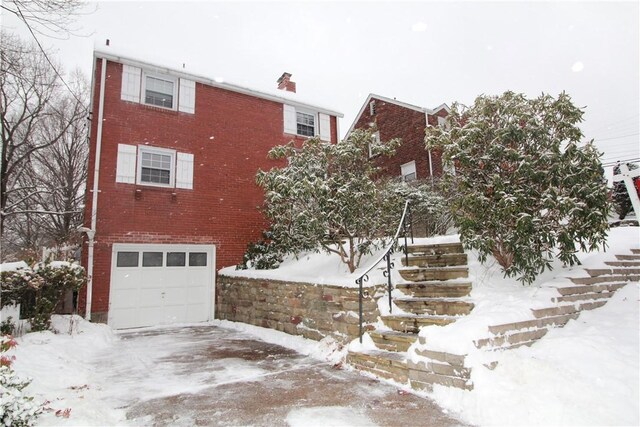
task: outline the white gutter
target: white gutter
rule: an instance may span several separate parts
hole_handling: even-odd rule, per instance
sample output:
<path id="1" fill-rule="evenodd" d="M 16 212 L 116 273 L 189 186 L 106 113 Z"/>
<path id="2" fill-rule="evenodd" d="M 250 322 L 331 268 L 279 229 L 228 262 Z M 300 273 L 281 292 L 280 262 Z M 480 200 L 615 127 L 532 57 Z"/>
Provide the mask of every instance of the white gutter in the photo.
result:
<path id="1" fill-rule="evenodd" d="M 107 59 L 101 58 L 101 77 L 99 96 L 99 103 L 96 146 L 95 154 L 93 183 L 92 196 L 92 202 L 91 225 L 90 230 L 86 231 L 89 240 L 88 243 L 87 280 L 86 311 L 85 316 L 86 320 L 91 321 L 92 294 L 93 280 L 94 239 L 97 223 L 97 210 L 99 187 L 99 172 L 100 164 L 102 135 L 104 108 L 104 98 L 106 75 L 106 69 Z"/>

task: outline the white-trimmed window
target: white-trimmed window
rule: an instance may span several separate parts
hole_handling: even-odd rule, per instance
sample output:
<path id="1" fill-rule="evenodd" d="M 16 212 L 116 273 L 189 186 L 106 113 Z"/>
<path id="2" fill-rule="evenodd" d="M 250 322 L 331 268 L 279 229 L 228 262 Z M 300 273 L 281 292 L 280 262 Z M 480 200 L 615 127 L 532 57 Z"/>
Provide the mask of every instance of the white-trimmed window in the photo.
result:
<path id="1" fill-rule="evenodd" d="M 175 150 L 144 146 L 139 146 L 139 155 L 137 179 L 138 184 L 162 186 L 173 187 L 175 180 L 175 174 L 176 154 Z"/>
<path id="2" fill-rule="evenodd" d="M 176 110 L 177 101 L 177 79 L 173 77 L 165 75 L 143 72 L 143 85 L 142 89 L 143 97 L 143 102 L 146 104 Z"/>
<path id="3" fill-rule="evenodd" d="M 401 165 L 401 174 L 403 181 L 407 182 L 412 181 L 417 179 L 416 170 L 416 166 L 415 161 L 412 161 Z"/>
<path id="4" fill-rule="evenodd" d="M 329 115 L 308 109 L 306 109 L 295 106 L 283 104 L 284 122 L 284 132 L 288 134 L 297 135 L 305 137 L 310 137 L 319 136 L 323 141 L 331 141 L 331 121 Z"/>
<path id="5" fill-rule="evenodd" d="M 381 140 L 380 137 L 380 133 L 381 132 L 377 131 L 372 134 L 372 139 L 374 144 L 380 144 Z M 371 144 L 368 144 L 368 156 L 369 158 L 373 157 L 372 147 Z"/>
<path id="6" fill-rule="evenodd" d="M 450 124 L 446 117 L 437 116 L 438 126 L 442 128 L 442 129 L 449 130 L 450 128 Z"/>
<path id="7" fill-rule="evenodd" d="M 376 104 L 375 100 L 371 100 L 369 104 L 369 111 L 371 116 L 375 115 L 376 113 Z"/>
<path id="8" fill-rule="evenodd" d="M 297 133 L 298 135 L 314 137 L 316 133 L 316 125 L 315 114 L 311 114 L 307 112 L 300 111 L 296 111 L 296 119 Z"/>
<path id="9" fill-rule="evenodd" d="M 190 153 L 183 153 L 170 149 L 141 145 L 137 146 L 125 144 L 118 144 L 116 175 L 116 182 L 122 183 L 186 189 L 193 189 L 194 155 Z"/>

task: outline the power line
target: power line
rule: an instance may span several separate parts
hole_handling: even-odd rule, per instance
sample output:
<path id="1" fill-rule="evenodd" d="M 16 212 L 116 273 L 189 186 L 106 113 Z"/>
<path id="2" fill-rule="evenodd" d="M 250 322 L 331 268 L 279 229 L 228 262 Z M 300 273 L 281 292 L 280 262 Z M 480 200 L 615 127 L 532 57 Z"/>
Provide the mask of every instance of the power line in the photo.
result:
<path id="1" fill-rule="evenodd" d="M 45 50 L 42 46 L 31 27 L 28 23 L 21 10 L 19 6 L 16 4 L 17 10 L 22 20 L 25 24 L 33 37 L 37 45 L 41 51 L 44 57 L 53 70 L 55 74 L 59 77 L 63 84 L 69 92 L 75 99 L 78 103 L 82 105 L 83 103 L 73 91 L 64 79 L 52 62 L 48 56 Z"/>
<path id="2" fill-rule="evenodd" d="M 617 161 L 614 161 L 602 162 L 602 166 L 605 167 L 618 165 L 616 164 L 621 163 L 634 163 L 640 161 L 640 157 L 635 157 L 637 158 L 625 159 L 621 159 Z"/>
<path id="3" fill-rule="evenodd" d="M 632 133 L 634 134 L 623 135 L 615 137 L 605 138 L 599 139 L 595 139 L 596 142 L 600 141 L 604 141 L 611 140 L 620 139 L 628 137 L 640 135 L 640 133 Z"/>

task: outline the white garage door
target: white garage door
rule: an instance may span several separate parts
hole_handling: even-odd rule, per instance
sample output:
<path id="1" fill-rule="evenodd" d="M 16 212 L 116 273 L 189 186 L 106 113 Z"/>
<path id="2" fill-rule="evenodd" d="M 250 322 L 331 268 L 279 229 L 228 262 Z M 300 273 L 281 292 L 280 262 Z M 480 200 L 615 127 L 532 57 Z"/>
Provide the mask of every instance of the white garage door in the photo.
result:
<path id="1" fill-rule="evenodd" d="M 213 319 L 214 297 L 215 246 L 211 245 L 136 244 L 113 244 L 108 324 L 115 329 L 178 323 L 207 321 Z"/>

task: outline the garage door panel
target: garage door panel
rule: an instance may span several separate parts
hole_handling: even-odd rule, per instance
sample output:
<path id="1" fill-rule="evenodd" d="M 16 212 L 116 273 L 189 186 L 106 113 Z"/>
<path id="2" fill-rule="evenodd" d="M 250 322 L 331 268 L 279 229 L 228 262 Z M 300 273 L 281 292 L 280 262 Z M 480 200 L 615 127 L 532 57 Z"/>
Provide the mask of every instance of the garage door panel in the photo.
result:
<path id="1" fill-rule="evenodd" d="M 215 247 L 211 245 L 129 244 L 114 244 L 113 250 L 109 318 L 109 324 L 115 328 L 124 328 L 148 326 L 159 324 L 206 321 L 213 318 L 214 297 Z M 163 266 L 143 266 L 144 253 L 155 253 L 155 264 L 157 264 L 162 252 Z M 200 263 L 191 263 L 190 253 L 198 253 Z M 140 261 L 136 267 L 134 262 L 124 263 L 123 259 L 135 259 L 136 252 Z M 118 266 L 118 252 L 127 252 L 120 255 L 120 266 Z M 202 254 L 206 253 L 206 262 Z"/>

